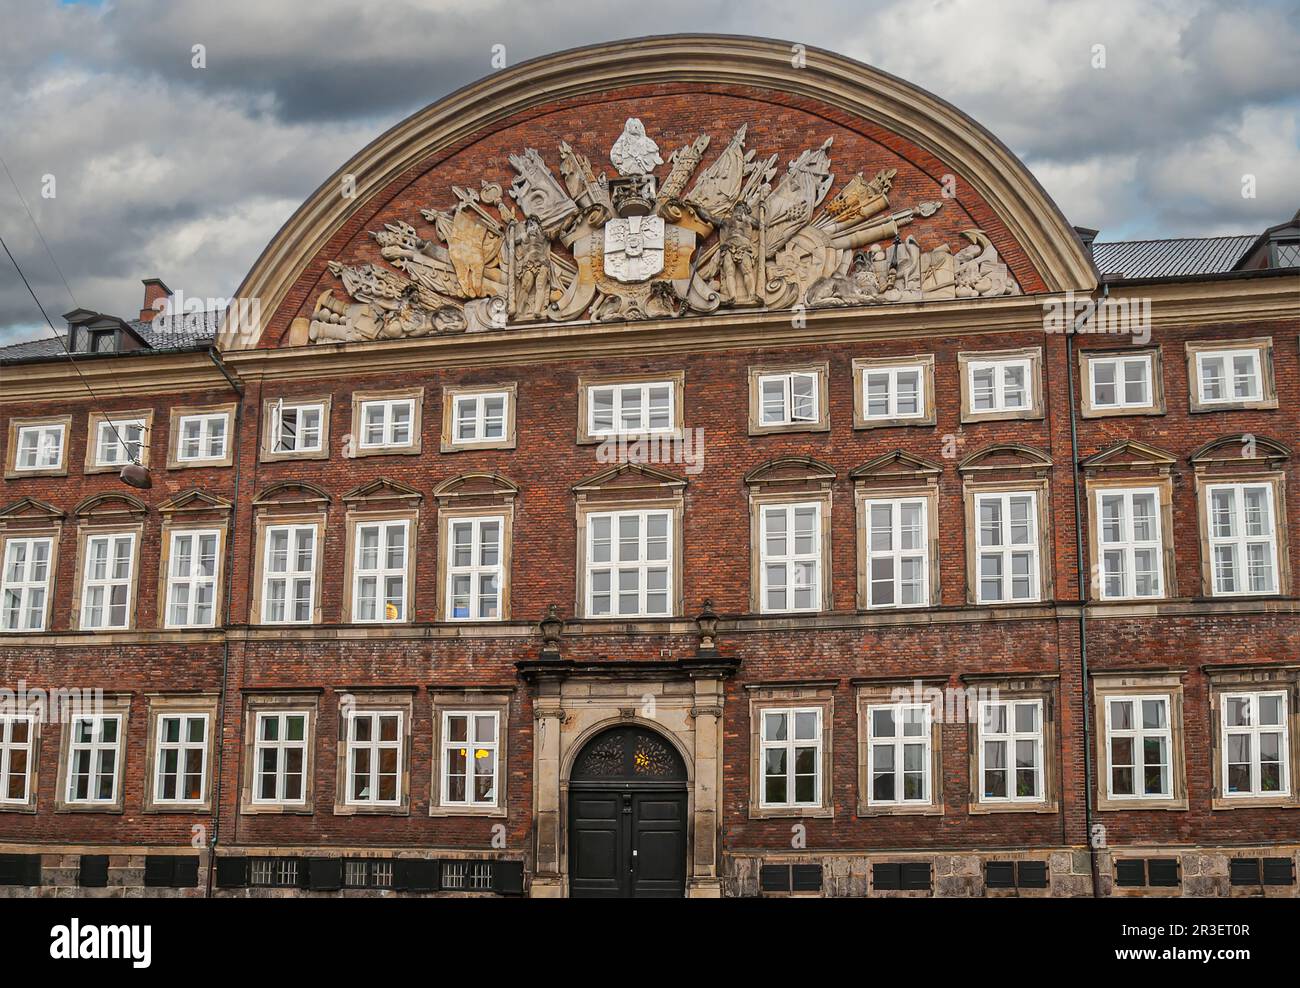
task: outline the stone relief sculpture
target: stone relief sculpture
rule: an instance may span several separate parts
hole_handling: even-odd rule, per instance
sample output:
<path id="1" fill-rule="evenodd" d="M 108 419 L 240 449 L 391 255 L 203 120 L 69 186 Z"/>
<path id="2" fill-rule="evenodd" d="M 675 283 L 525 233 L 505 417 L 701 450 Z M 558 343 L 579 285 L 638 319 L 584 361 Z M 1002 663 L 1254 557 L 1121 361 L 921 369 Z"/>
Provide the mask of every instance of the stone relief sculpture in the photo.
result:
<path id="1" fill-rule="evenodd" d="M 662 185 L 654 173 L 666 161 L 638 118 L 629 118 L 608 152 L 613 175 L 562 140 L 557 176 L 534 147 L 508 157 L 515 175 L 507 186 L 483 178 L 478 190 L 452 186 L 453 205 L 419 210 L 431 235 L 400 219 L 370 233 L 387 265 L 329 263 L 328 270 L 342 285 L 322 292 L 303 332 L 309 342 L 365 341 L 491 330 L 529 323 L 667 318 L 728 308 L 832 307 L 1021 294 L 1019 285 L 983 230 L 966 230 L 966 245 L 922 244 L 903 229 L 936 214 L 944 204 L 933 200 L 895 209 L 890 201 L 895 169 L 855 174 L 827 201 L 834 182 L 831 137 L 789 160 L 778 180 L 779 158 L 746 148 L 747 126 L 740 127 L 715 159 L 699 171 L 712 140 L 706 133 L 670 153 Z"/>

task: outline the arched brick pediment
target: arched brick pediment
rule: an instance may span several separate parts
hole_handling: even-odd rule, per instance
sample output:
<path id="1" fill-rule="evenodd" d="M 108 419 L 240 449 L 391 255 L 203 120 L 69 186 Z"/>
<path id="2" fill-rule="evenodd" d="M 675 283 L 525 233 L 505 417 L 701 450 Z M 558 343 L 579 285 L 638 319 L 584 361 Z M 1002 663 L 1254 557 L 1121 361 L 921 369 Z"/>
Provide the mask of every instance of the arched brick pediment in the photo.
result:
<path id="1" fill-rule="evenodd" d="M 793 66 L 788 44 L 751 38 L 672 35 L 558 53 L 496 73 L 409 117 L 361 151 L 309 198 L 266 248 L 235 296 L 261 300 L 260 321 L 251 331 L 233 306 L 218 342 L 224 350 L 340 342 L 387 342 L 538 325 L 674 318 L 809 305 L 877 308 L 890 302 L 961 299 L 1094 288 L 1097 273 L 1074 231 L 1022 163 L 980 125 L 941 100 L 895 77 L 831 52 L 809 51 L 805 63 Z M 606 227 L 646 211 L 664 227 Z M 648 255 L 605 247 L 645 233 Z M 752 243 L 747 251 L 720 250 L 723 241 Z M 356 194 L 338 194 L 344 175 Z"/>

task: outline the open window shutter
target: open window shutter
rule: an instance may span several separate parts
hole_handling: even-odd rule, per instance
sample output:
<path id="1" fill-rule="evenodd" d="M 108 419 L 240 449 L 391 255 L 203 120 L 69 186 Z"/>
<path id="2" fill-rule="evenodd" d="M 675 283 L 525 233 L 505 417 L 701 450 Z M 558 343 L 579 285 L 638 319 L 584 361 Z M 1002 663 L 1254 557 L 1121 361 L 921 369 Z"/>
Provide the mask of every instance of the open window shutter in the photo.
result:
<path id="1" fill-rule="evenodd" d="M 792 891 L 821 891 L 823 879 L 822 865 L 818 864 L 792 865 L 792 878 L 791 885 Z"/>
<path id="2" fill-rule="evenodd" d="M 308 887 L 313 890 L 326 891 L 334 891 L 340 889 L 342 885 L 343 862 L 341 858 L 312 858 L 303 862 L 308 874 Z"/>
<path id="3" fill-rule="evenodd" d="M 1047 865 L 1044 861 L 1019 861 L 1017 865 L 1017 885 L 1022 888 L 1048 888 Z"/>
<path id="4" fill-rule="evenodd" d="M 172 887 L 176 868 L 176 858 L 171 856 L 152 855 L 145 858 L 144 883 L 145 887 Z"/>
<path id="5" fill-rule="evenodd" d="M 1264 858 L 1263 863 L 1263 869 L 1262 880 L 1264 885 L 1290 885 L 1295 883 L 1295 862 L 1290 858 Z"/>
<path id="6" fill-rule="evenodd" d="M 1148 885 L 1155 887 L 1174 887 L 1179 885 L 1179 871 L 1177 859 L 1151 859 L 1147 861 Z"/>
<path id="7" fill-rule="evenodd" d="M 218 857 L 216 867 L 216 885 L 221 888 L 232 888 L 243 887 L 248 884 L 249 870 L 249 858 L 241 856 L 234 857 Z"/>
<path id="8" fill-rule="evenodd" d="M 1116 860 L 1115 866 L 1116 884 L 1122 887 L 1134 887 L 1146 885 L 1145 874 L 1145 861 L 1141 859 Z"/>
<path id="9" fill-rule="evenodd" d="M 789 865 L 763 865 L 760 869 L 760 890 L 767 892 L 789 892 L 791 888 L 791 874 Z"/>
<path id="10" fill-rule="evenodd" d="M 896 863 L 879 863 L 873 865 L 873 887 L 877 890 L 898 890 L 902 888 L 901 865 Z"/>
<path id="11" fill-rule="evenodd" d="M 985 883 L 987 888 L 1011 888 L 1015 886 L 1014 871 L 1014 863 L 1009 861 L 987 861 L 985 867 Z"/>
<path id="12" fill-rule="evenodd" d="M 438 891 L 439 862 L 435 860 L 417 859 L 397 859 L 394 863 L 394 888 L 414 892 Z"/>
<path id="13" fill-rule="evenodd" d="M 296 887 L 300 889 L 310 889 L 311 876 L 313 859 L 303 858 L 297 858 Z"/>
<path id="14" fill-rule="evenodd" d="M 194 888 L 198 886 L 198 875 L 199 857 L 196 855 L 180 856 L 175 859 L 174 888 Z"/>
<path id="15" fill-rule="evenodd" d="M 931 886 L 931 866 L 929 862 L 906 862 L 901 865 L 901 888 L 905 890 L 929 890 Z"/>
<path id="16" fill-rule="evenodd" d="M 36 886 L 40 884 L 41 872 L 41 855 L 0 854 L 0 886 Z"/>
<path id="17" fill-rule="evenodd" d="M 506 895 L 523 895 L 523 861 L 496 861 L 493 866 L 493 888 L 496 893 Z"/>
<path id="18" fill-rule="evenodd" d="M 105 855 L 81 855 L 78 882 L 81 887 L 88 888 L 103 888 L 108 886 L 108 871 L 109 857 Z"/>
<path id="19" fill-rule="evenodd" d="M 1250 885 L 1258 885 L 1261 881 L 1260 858 L 1232 858 L 1229 863 L 1229 870 L 1230 884 L 1235 886 Z"/>
<path id="20" fill-rule="evenodd" d="M 427 892 L 438 891 L 440 887 L 441 862 L 435 860 L 421 860 L 415 862 L 414 879 L 411 890 L 418 892 Z"/>
<path id="21" fill-rule="evenodd" d="M 38 854 L 20 856 L 21 862 L 18 884 L 33 887 L 40 886 L 42 878 L 42 856 Z"/>

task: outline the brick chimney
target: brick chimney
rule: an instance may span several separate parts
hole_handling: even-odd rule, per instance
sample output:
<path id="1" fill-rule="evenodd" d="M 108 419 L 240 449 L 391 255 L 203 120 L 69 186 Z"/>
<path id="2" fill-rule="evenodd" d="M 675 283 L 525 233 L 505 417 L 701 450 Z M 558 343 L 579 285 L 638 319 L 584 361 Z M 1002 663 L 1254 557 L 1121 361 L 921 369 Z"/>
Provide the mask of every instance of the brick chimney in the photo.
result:
<path id="1" fill-rule="evenodd" d="M 169 299 L 173 294 L 172 290 L 160 279 L 156 278 L 143 279 L 144 291 L 143 306 L 140 311 L 139 317 L 141 321 L 153 321 L 162 309 L 163 304 L 155 305 L 160 300 Z"/>

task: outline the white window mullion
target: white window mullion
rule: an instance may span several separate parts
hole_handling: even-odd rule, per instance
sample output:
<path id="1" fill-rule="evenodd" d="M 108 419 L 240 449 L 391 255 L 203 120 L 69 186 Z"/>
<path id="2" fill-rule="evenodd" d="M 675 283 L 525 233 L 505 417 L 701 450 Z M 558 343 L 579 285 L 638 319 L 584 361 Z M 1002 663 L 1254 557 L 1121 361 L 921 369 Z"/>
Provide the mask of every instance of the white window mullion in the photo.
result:
<path id="1" fill-rule="evenodd" d="M 82 587 L 82 605 L 80 627 L 84 630 L 102 630 L 125 629 L 130 625 L 130 587 L 134 569 L 135 533 L 122 534 L 89 536 L 85 543 L 85 562 Z"/>
<path id="2" fill-rule="evenodd" d="M 588 617 L 623 617 L 668 616 L 674 608 L 673 549 L 673 513 L 665 510 L 629 510 L 589 514 L 586 518 L 586 548 L 585 595 Z"/>
<path id="3" fill-rule="evenodd" d="M 499 758 L 499 716 L 497 711 L 445 711 L 442 718 L 441 801 L 444 805 L 458 805 L 482 807 L 496 806 L 498 802 Z"/>
<path id="4" fill-rule="evenodd" d="M 978 603 L 1030 602 L 1038 600 L 1041 595 L 1037 491 L 1018 491 L 1002 493 L 976 493 L 975 498 L 975 525 L 978 554 L 976 564 L 977 597 Z"/>
<path id="5" fill-rule="evenodd" d="M 35 717 L 25 714 L 0 716 L 0 804 L 26 804 L 32 799 L 30 785 L 34 736 L 36 724 Z"/>
<path id="6" fill-rule="evenodd" d="M 66 798 L 69 803 L 110 803 L 116 802 L 119 784 L 122 716 L 118 714 L 76 716 L 69 725 L 70 737 Z"/>
<path id="7" fill-rule="evenodd" d="M 406 620 L 407 576 L 409 554 L 409 522 L 403 519 L 384 522 L 357 523 L 354 540 L 352 616 L 355 622 L 400 622 Z"/>
<path id="8" fill-rule="evenodd" d="M 820 610 L 822 605 L 821 506 L 819 502 L 799 503 L 761 506 L 759 539 L 760 605 L 763 612 L 806 611 Z"/>
<path id="9" fill-rule="evenodd" d="M 11 538 L 6 541 L 0 576 L 0 631 L 41 631 L 45 628 L 51 572 L 50 564 L 54 540 L 48 538 Z"/>
<path id="10" fill-rule="evenodd" d="M 307 624 L 314 622 L 317 531 L 314 525 L 279 525 L 266 527 L 264 537 L 262 621 L 268 624 Z"/>

